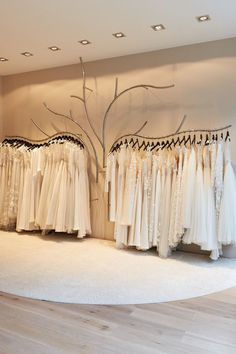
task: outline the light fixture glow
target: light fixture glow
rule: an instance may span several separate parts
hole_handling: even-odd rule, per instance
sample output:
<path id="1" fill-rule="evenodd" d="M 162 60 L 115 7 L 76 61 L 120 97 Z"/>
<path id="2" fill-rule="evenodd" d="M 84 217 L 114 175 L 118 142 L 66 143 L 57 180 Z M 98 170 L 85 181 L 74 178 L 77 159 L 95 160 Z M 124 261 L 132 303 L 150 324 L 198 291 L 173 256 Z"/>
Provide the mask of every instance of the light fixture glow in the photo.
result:
<path id="1" fill-rule="evenodd" d="M 201 15 L 203 16 L 198 16 L 197 19 L 199 22 L 203 22 L 208 21 L 210 20 L 210 16 L 208 15 Z"/>
<path id="2" fill-rule="evenodd" d="M 56 46 L 51 46 L 47 48 L 50 49 L 52 51 L 57 51 L 62 50 L 58 47 Z"/>
<path id="3" fill-rule="evenodd" d="M 87 40 L 82 40 L 78 42 L 81 43 L 79 44 L 86 45 L 91 44 L 91 42 Z"/>
<path id="4" fill-rule="evenodd" d="M 114 33 L 113 36 L 117 38 L 120 38 L 125 37 L 125 34 L 121 32 L 116 32 L 118 33 Z"/>
<path id="5" fill-rule="evenodd" d="M 3 62 L 4 62 L 8 61 L 8 59 L 3 57 L 0 57 L 0 61 Z"/>
<path id="6" fill-rule="evenodd" d="M 164 25 L 162 24 L 157 24 L 159 25 L 155 25 L 151 26 L 152 29 L 156 31 L 160 31 L 165 29 Z"/>
<path id="7" fill-rule="evenodd" d="M 33 56 L 33 54 L 29 52 L 24 52 L 20 54 L 27 57 Z"/>

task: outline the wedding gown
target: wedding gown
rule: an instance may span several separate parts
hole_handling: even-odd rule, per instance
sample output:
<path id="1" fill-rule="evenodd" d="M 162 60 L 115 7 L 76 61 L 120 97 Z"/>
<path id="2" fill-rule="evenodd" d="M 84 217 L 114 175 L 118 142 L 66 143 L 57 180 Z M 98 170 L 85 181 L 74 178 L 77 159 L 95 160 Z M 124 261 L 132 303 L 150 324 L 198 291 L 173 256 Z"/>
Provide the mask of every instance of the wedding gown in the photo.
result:
<path id="1" fill-rule="evenodd" d="M 117 208 L 116 212 L 115 231 L 115 235 L 116 243 L 118 247 L 123 247 L 123 245 L 127 243 L 128 226 L 122 224 L 123 206 L 124 193 L 125 183 L 125 178 L 126 170 L 125 168 L 126 164 L 126 160 L 128 151 L 123 147 L 122 146 L 120 153 L 118 157 L 118 177 L 117 186 L 118 190 L 117 195 Z"/>
<path id="2" fill-rule="evenodd" d="M 0 145 L 0 227 L 8 229 L 16 228 L 17 231 L 46 230 L 54 230 L 58 232 L 77 232 L 79 237 L 83 237 L 87 234 L 91 234 L 89 184 L 87 170 L 87 155 L 85 150 L 68 141 L 64 141 L 59 144 L 54 142 L 50 144 L 32 149 L 28 149 L 24 144 Z"/>
<path id="3" fill-rule="evenodd" d="M 199 246 L 202 250 L 209 251 L 211 259 L 216 260 L 221 254 L 222 244 L 236 244 L 236 182 L 231 162 L 228 144 L 223 141 L 212 141 L 209 145 L 195 144 L 188 147 L 178 147 L 163 149 L 159 148 L 157 152 L 133 150 L 123 145 L 121 149 L 109 155 L 106 179 L 106 191 L 110 191 L 110 220 L 115 220 L 115 228 L 114 235 L 118 247 L 126 247 L 131 246 L 143 251 L 155 247 L 160 256 L 165 258 L 176 248 L 179 242 L 189 244 L 193 243 Z"/>
<path id="4" fill-rule="evenodd" d="M 193 193 L 192 195 L 191 216 L 188 229 L 183 237 L 183 242 L 187 244 L 194 243 L 198 245 L 201 245 L 207 242 L 207 235 L 206 222 L 207 224 L 206 215 L 206 196 L 204 192 L 204 187 L 202 157 L 202 147 L 198 145 L 197 150 L 197 166 L 196 175 Z M 195 174 L 195 171 L 192 173 Z"/>
<path id="5" fill-rule="evenodd" d="M 224 158 L 224 175 L 223 192 L 220 204 L 219 213 L 218 236 L 218 241 L 224 245 L 236 244 L 236 197 L 235 199 L 236 193 L 236 181 L 235 176 L 232 165 L 230 153 L 230 144 L 228 141 L 225 145 Z"/>
<path id="6" fill-rule="evenodd" d="M 210 155 L 210 151 L 208 145 L 204 149 L 203 157 L 204 163 L 204 185 L 205 205 L 206 227 L 206 242 L 201 244 L 201 250 L 207 250 L 212 251 L 210 257 L 214 260 L 218 259 L 219 255 L 216 228 L 216 214 L 214 194 L 211 177 Z"/>
<path id="7" fill-rule="evenodd" d="M 161 213 L 160 236 L 158 252 L 159 252 L 159 256 L 165 258 L 169 255 L 170 249 L 168 239 L 169 233 L 170 219 L 170 215 L 171 195 L 172 191 L 171 190 L 172 182 L 171 177 L 172 179 L 171 172 L 172 168 L 171 163 L 171 158 L 172 157 L 168 156 L 166 164 L 163 169 L 162 172 L 162 179 L 163 177 L 162 184 L 162 194 Z"/>

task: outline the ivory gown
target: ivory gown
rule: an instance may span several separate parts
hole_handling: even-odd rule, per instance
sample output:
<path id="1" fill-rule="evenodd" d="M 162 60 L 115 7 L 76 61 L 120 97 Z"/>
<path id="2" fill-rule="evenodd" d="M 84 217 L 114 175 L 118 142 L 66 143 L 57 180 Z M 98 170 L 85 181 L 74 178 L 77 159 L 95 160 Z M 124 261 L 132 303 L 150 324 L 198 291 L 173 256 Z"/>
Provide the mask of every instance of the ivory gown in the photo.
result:
<path id="1" fill-rule="evenodd" d="M 55 142 L 46 146 L 29 149 L 23 144 L 19 147 L 14 145 L 0 146 L 0 227 L 9 229 L 15 227 L 17 231 L 46 230 L 54 230 L 60 232 L 77 232 L 79 237 L 83 237 L 87 234 L 91 234 L 89 184 L 87 170 L 87 155 L 85 150 L 70 142 L 65 141 L 59 144 Z"/>
<path id="2" fill-rule="evenodd" d="M 214 261 L 220 256 L 222 244 L 236 244 L 236 183 L 231 161 L 229 143 L 218 141 L 207 145 L 195 144 L 188 147 L 183 146 L 171 149 L 160 149 L 156 152 L 134 151 L 129 147 L 123 147 L 118 151 L 109 155 L 106 182 L 106 191 L 112 189 L 112 218 L 116 219 L 114 236 L 119 247 L 133 246 L 144 251 L 155 246 L 161 257 L 167 257 L 170 253 L 171 249 L 175 249 L 179 242 L 189 244 L 194 243 L 204 250 L 210 251 L 210 256 Z M 118 160 L 118 165 L 112 162 Z M 114 176 L 118 176 L 117 181 Z"/>

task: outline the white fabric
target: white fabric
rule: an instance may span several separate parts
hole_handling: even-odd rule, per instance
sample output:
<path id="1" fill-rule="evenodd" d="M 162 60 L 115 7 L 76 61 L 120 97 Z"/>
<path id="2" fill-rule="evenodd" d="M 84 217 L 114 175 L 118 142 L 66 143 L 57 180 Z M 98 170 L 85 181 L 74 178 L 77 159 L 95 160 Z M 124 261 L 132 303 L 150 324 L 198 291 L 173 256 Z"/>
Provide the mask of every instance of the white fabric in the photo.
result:
<path id="1" fill-rule="evenodd" d="M 231 162 L 229 142 L 220 141 L 204 146 L 198 144 L 188 147 L 178 147 L 170 150 L 166 149 L 151 153 L 150 151 L 134 151 L 129 147 L 122 146 L 120 150 L 109 155 L 108 160 L 108 167 L 106 179 L 106 191 L 112 190 L 112 195 L 117 195 L 117 205 L 113 202 L 113 217 L 115 214 L 115 238 L 119 247 L 133 246 L 140 250 L 146 250 L 155 246 L 161 257 L 167 257 L 180 241 L 189 244 L 193 243 L 199 245 L 201 249 L 209 251 L 212 259 L 217 260 L 221 253 L 222 245 L 236 244 L 236 181 Z M 112 183 L 111 168 L 113 160 L 119 162 L 115 168 L 117 172 L 113 171 L 113 175 L 118 174 L 118 184 Z"/>
<path id="2" fill-rule="evenodd" d="M 207 233 L 206 224 L 206 195 L 204 189 L 203 171 L 202 160 L 202 148 L 198 146 L 197 151 L 197 165 L 196 176 L 194 182 L 191 187 L 193 195 L 190 199 L 192 201 L 189 206 L 190 210 L 190 218 L 188 222 L 184 227 L 188 229 L 183 238 L 184 243 L 189 244 L 193 243 L 201 245 L 207 242 L 207 237 L 208 237 Z M 195 170 L 193 170 L 191 174 L 195 174 Z M 188 223 L 188 227 L 186 226 Z"/>
<path id="3" fill-rule="evenodd" d="M 216 212 L 214 196 L 214 192 L 211 179 L 210 152 L 209 148 L 205 148 L 204 151 L 204 185 L 205 207 L 205 212 L 206 234 L 206 242 L 201 244 L 201 248 L 204 250 L 211 250 L 211 258 L 216 260 L 219 256 L 219 253 L 217 237 L 216 226 Z"/>
<path id="4" fill-rule="evenodd" d="M 236 181 L 235 176 L 231 162 L 230 152 L 229 147 L 229 143 L 225 147 L 224 157 L 225 161 L 224 168 L 224 179 L 222 197 L 219 209 L 219 219 L 218 238 L 219 242 L 225 245 L 232 244 L 236 244 L 236 197 L 235 199 L 236 191 Z"/>
<path id="5" fill-rule="evenodd" d="M 115 222 L 116 218 L 116 198 L 117 198 L 116 194 L 117 172 L 116 166 L 117 160 L 116 162 L 116 157 L 113 153 L 108 156 L 107 163 L 106 173 L 105 186 L 105 192 L 109 192 L 109 219 L 111 222 Z"/>
<path id="6" fill-rule="evenodd" d="M 183 182 L 184 183 L 183 190 L 183 227 L 187 229 L 190 228 L 191 223 L 192 219 L 192 213 L 194 209 L 193 205 L 194 201 L 194 197 L 196 181 L 196 153 L 195 149 L 192 149 L 188 152 L 187 148 L 186 150 L 185 161 L 186 164 L 185 169 L 186 167 L 185 174 L 185 178 Z"/>
<path id="7" fill-rule="evenodd" d="M 77 232 L 79 237 L 83 237 L 87 234 L 91 234 L 90 213 L 89 184 L 87 170 L 87 155 L 85 150 L 70 142 L 66 141 L 60 144 L 55 143 L 29 150 L 26 146 L 0 145 L 0 227 L 6 229 L 12 229 L 16 228 L 17 231 L 42 229 L 43 230 L 54 230 L 58 232 Z"/>

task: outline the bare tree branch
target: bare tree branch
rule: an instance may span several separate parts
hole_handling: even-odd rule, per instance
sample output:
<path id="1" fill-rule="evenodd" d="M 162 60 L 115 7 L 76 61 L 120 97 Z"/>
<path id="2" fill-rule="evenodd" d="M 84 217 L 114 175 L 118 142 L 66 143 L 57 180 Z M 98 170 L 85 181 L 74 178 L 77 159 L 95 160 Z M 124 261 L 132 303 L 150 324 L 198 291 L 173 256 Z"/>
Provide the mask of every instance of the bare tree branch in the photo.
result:
<path id="1" fill-rule="evenodd" d="M 46 133 L 45 132 L 33 119 L 31 119 L 32 123 L 46 136 L 49 137 L 51 136 Z"/>
<path id="2" fill-rule="evenodd" d="M 173 84 L 165 86 L 158 86 L 146 84 L 138 84 L 140 85 L 135 85 L 128 88 L 122 91 L 118 94 L 117 93 L 115 88 L 115 95 L 113 99 L 109 105 L 108 106 L 103 118 L 102 129 L 102 137 L 103 157 L 103 167 L 105 167 L 105 161 L 106 143 L 105 134 L 107 118 L 110 111 L 113 105 L 121 96 L 130 91 L 133 90 L 141 88 L 147 89 L 151 88 L 152 89 L 167 89 L 172 88 L 176 85 Z M 118 85 L 118 79 L 116 82 L 116 85 Z"/>
<path id="3" fill-rule="evenodd" d="M 74 120 L 72 113 L 72 111 L 70 111 L 70 117 L 69 119 L 81 129 L 88 139 L 91 145 L 95 159 L 96 171 L 96 184 L 98 181 L 98 167 L 99 169 L 98 162 L 98 158 L 96 150 L 92 140 L 87 132 L 78 122 Z"/>
<path id="4" fill-rule="evenodd" d="M 86 87 L 86 75 L 84 67 L 84 63 L 83 62 L 82 57 L 80 57 L 80 61 L 82 69 L 83 85 L 83 97 L 84 107 L 86 115 L 87 120 L 94 134 L 98 140 L 101 146 L 103 147 L 103 143 L 101 139 L 97 133 L 90 119 L 87 106 L 86 94 L 86 90 L 90 90 L 91 92 L 91 89 L 88 89 L 87 85 Z"/>
<path id="5" fill-rule="evenodd" d="M 93 90 L 91 88 L 87 87 L 84 88 L 91 92 L 93 92 Z"/>
<path id="6" fill-rule="evenodd" d="M 145 121 L 141 127 L 134 133 L 134 135 L 139 134 L 147 124 L 149 122 Z"/>
<path id="7" fill-rule="evenodd" d="M 71 98 L 75 98 L 81 100 L 84 104 L 84 99 L 79 96 L 75 95 L 70 95 Z"/>
<path id="8" fill-rule="evenodd" d="M 56 115 L 61 117 L 69 119 L 68 118 L 68 116 L 64 114 L 59 113 L 55 111 L 48 107 L 48 106 L 44 101 L 43 104 L 48 111 Z"/>
<path id="9" fill-rule="evenodd" d="M 115 81 L 115 86 L 114 99 L 117 97 L 118 91 L 118 78 L 116 78 Z"/>
<path id="10" fill-rule="evenodd" d="M 179 126 L 175 133 L 176 134 L 179 132 L 185 122 L 185 121 L 187 117 L 187 115 L 183 115 L 185 116 L 183 117 Z"/>

